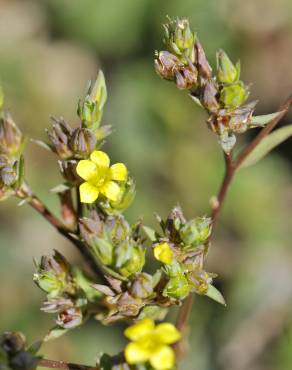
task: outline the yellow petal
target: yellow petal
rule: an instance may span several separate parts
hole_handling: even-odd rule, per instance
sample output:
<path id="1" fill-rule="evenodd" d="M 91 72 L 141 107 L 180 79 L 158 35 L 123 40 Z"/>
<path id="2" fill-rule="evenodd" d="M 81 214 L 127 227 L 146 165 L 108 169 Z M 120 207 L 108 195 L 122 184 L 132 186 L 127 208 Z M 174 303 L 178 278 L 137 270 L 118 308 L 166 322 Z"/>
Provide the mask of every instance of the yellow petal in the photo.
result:
<path id="1" fill-rule="evenodd" d="M 119 181 L 125 181 L 127 177 L 127 173 L 128 173 L 126 166 L 122 163 L 118 163 L 111 166 L 110 169 L 111 178 L 114 180 Z"/>
<path id="2" fill-rule="evenodd" d="M 143 363 L 149 360 L 149 359 L 151 355 L 151 351 L 148 350 L 144 347 L 138 343 L 131 342 L 126 346 L 125 351 L 125 357 L 128 364 L 136 364 Z"/>
<path id="3" fill-rule="evenodd" d="M 80 195 L 80 199 L 82 203 L 92 203 L 98 198 L 99 192 L 97 188 L 93 185 L 87 182 L 81 184 L 79 188 Z"/>
<path id="4" fill-rule="evenodd" d="M 157 325 L 155 329 L 155 333 L 158 337 L 160 342 L 166 344 L 172 344 L 176 342 L 181 338 L 181 334 L 172 323 L 162 323 Z"/>
<path id="5" fill-rule="evenodd" d="M 107 181 L 100 189 L 101 193 L 106 196 L 109 200 L 115 201 L 118 200 L 119 195 L 121 190 L 118 184 L 113 181 Z"/>
<path id="6" fill-rule="evenodd" d="M 154 321 L 148 318 L 147 318 L 140 320 L 135 324 L 129 327 L 125 330 L 124 335 L 131 340 L 135 341 L 149 333 L 151 333 L 154 329 L 155 325 Z"/>
<path id="7" fill-rule="evenodd" d="M 90 156 L 91 161 L 92 161 L 98 166 L 102 168 L 108 168 L 110 164 L 110 160 L 108 156 L 105 152 L 101 151 L 93 151 Z"/>
<path id="8" fill-rule="evenodd" d="M 97 168 L 96 164 L 89 160 L 82 160 L 78 162 L 76 169 L 77 174 L 83 179 L 85 180 L 89 180 L 93 178 L 97 175 Z"/>
<path id="9" fill-rule="evenodd" d="M 154 369 L 159 370 L 172 370 L 175 364 L 175 357 L 174 352 L 172 348 L 166 345 L 163 345 L 163 346 L 156 347 L 158 348 L 153 352 L 152 353 L 150 359 L 150 363 L 153 367 Z"/>
<path id="10" fill-rule="evenodd" d="M 156 259 L 166 264 L 171 264 L 173 260 L 173 252 L 170 247 L 168 243 L 162 243 L 154 247 L 154 255 Z"/>

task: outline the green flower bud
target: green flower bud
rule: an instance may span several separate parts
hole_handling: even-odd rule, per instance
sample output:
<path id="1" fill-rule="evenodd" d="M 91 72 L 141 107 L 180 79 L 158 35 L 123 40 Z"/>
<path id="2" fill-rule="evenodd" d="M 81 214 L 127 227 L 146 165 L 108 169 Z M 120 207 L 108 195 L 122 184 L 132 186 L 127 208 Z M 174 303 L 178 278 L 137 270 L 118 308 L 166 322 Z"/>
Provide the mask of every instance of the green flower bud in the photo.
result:
<path id="1" fill-rule="evenodd" d="M 3 115 L 5 116 L 0 118 L 0 152 L 12 158 L 14 157 L 18 157 L 22 149 L 24 142 L 24 138 L 21 132 L 16 125 L 12 119 L 11 115 Z"/>
<path id="2" fill-rule="evenodd" d="M 98 128 L 100 124 L 102 116 L 103 111 L 103 107 L 106 101 L 107 97 L 107 91 L 104 76 L 102 71 L 100 71 L 96 80 L 94 84 L 91 84 L 89 88 L 88 93 L 83 103 L 79 102 L 78 110 L 77 112 L 82 121 L 85 126 L 94 130 Z"/>
<path id="3" fill-rule="evenodd" d="M 197 246 L 205 242 L 209 238 L 211 231 L 211 227 L 212 227 L 210 218 L 202 217 L 198 217 L 198 218 L 191 220 L 188 222 L 181 228 L 180 233 L 181 238 L 186 247 L 193 246 Z"/>
<path id="4" fill-rule="evenodd" d="M 53 125 L 51 129 L 47 130 L 47 134 L 49 139 L 53 146 L 53 150 L 63 159 L 67 159 L 73 156 L 73 153 L 69 145 L 71 137 L 73 131 L 71 127 L 67 124 L 63 118 L 57 118 L 53 117 L 52 119 L 53 121 Z"/>
<path id="5" fill-rule="evenodd" d="M 66 260 L 59 252 L 55 251 L 55 254 L 52 256 L 42 256 L 40 264 L 38 265 L 38 269 L 34 276 L 34 280 L 37 285 L 43 290 L 47 293 L 49 298 L 54 298 L 59 296 L 63 294 L 63 292 L 73 293 L 75 291 L 73 279 L 71 274 L 71 270 L 70 266 Z"/>
<path id="6" fill-rule="evenodd" d="M 152 276 L 146 273 L 141 273 L 136 276 L 134 281 L 132 283 L 130 288 L 130 292 L 133 297 L 138 298 L 144 299 L 148 297 L 153 294 L 153 283 Z"/>
<path id="7" fill-rule="evenodd" d="M 74 157 L 79 158 L 87 158 L 95 148 L 96 146 L 97 140 L 94 134 L 91 130 L 84 128 L 78 128 L 74 130 L 70 139 L 70 147 L 71 149 L 74 153 Z"/>
<path id="8" fill-rule="evenodd" d="M 122 215 L 117 215 L 119 216 L 109 216 L 106 220 L 105 224 L 106 230 L 111 239 L 114 244 L 117 244 L 121 242 L 126 239 L 129 235 L 130 231 L 130 227 L 128 223 Z"/>
<path id="9" fill-rule="evenodd" d="M 239 75 L 240 64 L 238 62 L 236 66 L 236 68 L 233 64 L 227 55 L 223 50 L 219 50 L 216 55 L 217 59 L 217 78 L 219 82 L 229 84 L 234 82 L 238 80 L 240 76 Z"/>
<path id="10" fill-rule="evenodd" d="M 181 56 L 184 61 L 184 56 L 192 62 L 194 62 L 194 50 L 195 34 L 191 31 L 188 20 L 183 18 L 177 18 L 174 20 L 169 18 L 169 22 L 164 25 L 165 34 L 164 41 L 167 46 L 171 52 L 179 56 Z"/>
<path id="11" fill-rule="evenodd" d="M 189 277 L 189 280 L 192 286 L 197 294 L 204 295 L 207 293 L 209 286 L 212 282 L 212 277 L 217 275 L 214 275 L 210 274 L 203 270 L 199 268 L 195 269 Z"/>
<path id="12" fill-rule="evenodd" d="M 190 291 L 190 287 L 187 279 L 183 274 L 179 275 L 170 278 L 163 291 L 163 296 L 164 296 L 176 299 L 182 299 L 186 297 L 189 293 Z"/>
<path id="13" fill-rule="evenodd" d="M 145 250 L 142 246 L 130 244 L 126 242 L 117 247 L 115 250 L 116 260 L 116 266 L 120 274 L 125 277 L 129 277 L 132 275 L 141 271 L 145 263 Z"/>
<path id="14" fill-rule="evenodd" d="M 104 225 L 97 213 L 93 212 L 90 218 L 84 218 L 79 221 L 79 226 L 80 232 L 82 237 L 90 248 L 95 257 L 104 264 L 108 266 L 112 264 L 113 260 L 113 251 L 114 247 L 109 237 L 106 232 Z"/>
<path id="15" fill-rule="evenodd" d="M 220 93 L 220 101 L 225 108 L 232 109 L 236 108 L 243 104 L 247 98 L 249 94 L 247 89 L 241 81 L 238 82 L 224 87 L 223 88 Z"/>

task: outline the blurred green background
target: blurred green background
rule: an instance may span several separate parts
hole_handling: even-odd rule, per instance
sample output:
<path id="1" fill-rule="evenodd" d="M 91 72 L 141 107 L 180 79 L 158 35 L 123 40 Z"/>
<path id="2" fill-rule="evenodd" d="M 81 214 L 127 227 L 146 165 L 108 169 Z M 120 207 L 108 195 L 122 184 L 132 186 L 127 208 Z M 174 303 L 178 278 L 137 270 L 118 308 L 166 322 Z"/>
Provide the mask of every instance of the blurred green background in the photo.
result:
<path id="1" fill-rule="evenodd" d="M 0 0 L 0 78 L 6 94 L 6 105 L 24 132 L 34 138 L 44 139 L 50 115 L 62 115 L 73 124 L 77 122 L 76 111 L 78 98 L 84 95 L 88 80 L 93 78 L 101 67 L 105 72 L 110 93 L 103 122 L 114 125 L 114 132 L 106 145 L 113 159 L 125 162 L 136 180 L 138 191 L 136 201 L 127 214 L 131 222 L 143 215 L 145 223 L 154 226 L 154 210 L 165 217 L 173 205 L 180 203 L 188 218 L 209 213 L 209 198 L 216 193 L 223 173 L 223 161 L 216 139 L 204 124 L 205 116 L 185 94 L 177 90 L 174 85 L 161 80 L 153 71 L 153 50 L 161 48 L 162 23 L 167 15 L 189 16 L 193 28 L 197 31 L 213 66 L 216 49 L 223 47 L 234 61 L 241 58 L 243 81 L 252 83 L 251 99 L 260 99 L 256 114 L 273 113 L 292 91 L 292 4 L 291 0 L 134 0 Z M 234 182 L 217 226 L 213 245 L 208 260 L 208 269 L 218 273 L 217 285 L 223 292 L 228 304 L 227 309 L 203 297 L 196 297 L 191 320 L 190 354 L 183 367 L 187 370 L 287 370 L 292 368 L 292 263 L 291 238 L 292 178 L 291 174 L 292 152 L 290 140 L 256 166 L 241 171 Z M 53 229 L 27 207 L 17 207 L 14 199 L 0 204 L 0 330 L 23 330 L 31 342 L 42 337 L 52 325 L 53 316 L 39 312 L 40 303 L 44 296 L 32 282 L 33 267 L 32 258 L 59 248 L 71 262 L 80 262 L 79 256 Z M 46 357 L 80 363 L 93 364 L 99 352 L 104 351 L 113 354 L 123 349 L 122 325 L 106 328 L 92 320 L 85 326 L 52 343 L 45 345 L 42 351 Z M 27 177 L 33 188 L 54 211 L 58 212 L 57 200 L 47 191 L 60 181 L 55 157 L 31 143 L 26 153 Z M 292 123 L 290 113 L 282 123 Z M 173 309 L 169 319 L 176 317 Z"/>

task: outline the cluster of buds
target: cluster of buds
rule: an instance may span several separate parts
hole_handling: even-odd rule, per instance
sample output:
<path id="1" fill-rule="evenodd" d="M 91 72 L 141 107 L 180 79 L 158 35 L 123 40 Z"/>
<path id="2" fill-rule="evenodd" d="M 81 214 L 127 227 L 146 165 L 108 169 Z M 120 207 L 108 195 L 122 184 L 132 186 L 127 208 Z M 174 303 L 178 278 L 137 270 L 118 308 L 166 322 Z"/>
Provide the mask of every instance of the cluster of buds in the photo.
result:
<path id="1" fill-rule="evenodd" d="M 0 370 L 35 370 L 41 357 L 36 356 L 36 353 L 39 348 L 39 345 L 28 347 L 26 343 L 26 339 L 22 333 L 18 332 L 6 332 L 0 336 Z"/>
<path id="2" fill-rule="evenodd" d="M 84 218 L 80 220 L 79 227 L 82 237 L 85 242 L 98 262 L 102 264 L 106 269 L 105 271 L 113 276 L 119 276 L 122 280 L 130 278 L 141 271 L 145 263 L 145 248 L 142 246 L 139 231 L 140 225 L 135 225 L 132 229 L 122 215 L 115 215 L 103 217 L 93 210 L 90 218 Z"/>
<path id="3" fill-rule="evenodd" d="M 163 78 L 167 80 L 175 81 L 178 88 L 189 90 L 191 96 L 201 107 L 205 108 L 209 115 L 208 124 L 212 131 L 219 136 L 219 141 L 224 151 L 229 154 L 236 142 L 236 134 L 240 134 L 245 132 L 249 128 L 255 127 L 252 117 L 256 102 L 245 105 L 243 105 L 249 94 L 248 88 L 240 79 L 240 62 L 234 65 L 224 51 L 220 50 L 217 54 L 217 70 L 214 76 L 212 70 L 209 64 L 204 51 L 196 35 L 191 31 L 187 20 L 178 18 L 174 20 L 169 19 L 168 23 L 164 25 L 165 34 L 164 40 L 167 50 L 156 53 L 155 64 L 156 72 Z"/>
<path id="4" fill-rule="evenodd" d="M 15 192 L 20 186 L 23 180 L 23 160 L 22 153 L 25 142 L 24 137 L 10 115 L 2 112 L 0 108 L 0 199 L 4 199 Z"/>
<path id="5" fill-rule="evenodd" d="M 42 311 L 49 313 L 57 313 L 56 325 L 64 329 L 70 329 L 80 325 L 82 322 L 86 313 L 87 305 L 89 301 L 94 301 L 99 296 L 91 286 L 92 283 L 85 277 L 81 271 L 72 268 L 68 262 L 59 252 L 55 251 L 53 256 L 43 256 L 37 266 L 37 271 L 34 275 L 34 281 L 47 295 L 47 300 L 43 303 Z"/>
<path id="6" fill-rule="evenodd" d="M 207 273 L 204 269 L 204 262 L 209 246 L 209 239 L 212 227 L 210 218 L 204 217 L 198 217 L 188 222 L 185 218 L 180 207 L 175 207 L 171 212 L 166 221 L 159 220 L 163 232 L 162 236 L 155 232 L 155 238 L 152 237 L 154 257 L 162 263 L 165 276 L 165 283 L 162 293 L 163 296 L 177 301 L 184 299 L 191 291 L 201 295 L 208 295 L 212 298 L 214 288 L 212 284 L 213 279 L 216 275 L 211 273 Z"/>

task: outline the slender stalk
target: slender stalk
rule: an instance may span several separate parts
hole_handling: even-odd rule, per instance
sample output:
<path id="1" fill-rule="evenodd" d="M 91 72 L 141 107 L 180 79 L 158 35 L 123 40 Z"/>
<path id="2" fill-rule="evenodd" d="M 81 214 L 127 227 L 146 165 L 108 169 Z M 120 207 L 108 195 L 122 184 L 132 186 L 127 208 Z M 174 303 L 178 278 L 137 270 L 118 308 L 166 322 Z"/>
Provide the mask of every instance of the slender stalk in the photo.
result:
<path id="1" fill-rule="evenodd" d="M 210 238 L 212 237 L 219 213 L 222 208 L 225 198 L 233 178 L 236 172 L 245 159 L 257 146 L 275 127 L 287 112 L 292 104 L 292 94 L 283 105 L 279 109 L 279 113 L 267 126 L 263 128 L 255 138 L 241 153 L 235 161 L 232 157 L 232 152 L 230 155 L 224 154 L 225 164 L 225 174 L 220 188 L 211 211 L 212 231 Z M 183 303 L 179 311 L 176 323 L 176 327 L 184 334 L 186 333 L 188 322 L 192 308 L 193 300 L 192 294 L 190 294 Z M 182 342 L 186 340 L 185 338 L 174 346 L 177 358 L 179 360 L 184 356 L 186 345 Z"/>
<path id="2" fill-rule="evenodd" d="M 27 185 L 23 185 L 21 188 L 16 191 L 16 196 L 22 199 L 27 199 L 28 204 L 46 219 L 57 231 L 74 245 L 75 245 L 86 261 L 94 274 L 99 277 L 105 282 L 105 278 L 104 275 L 100 269 L 94 258 L 91 254 L 88 248 L 78 239 L 77 235 L 74 234 L 72 230 L 68 228 L 55 216 L 51 212 L 37 196 L 31 192 Z"/>
<path id="3" fill-rule="evenodd" d="M 54 369 L 69 370 L 99 370 L 99 367 L 91 367 L 89 366 L 76 364 L 68 363 L 62 361 L 58 361 L 45 359 L 41 359 L 38 364 L 38 367 L 42 367 Z"/>

